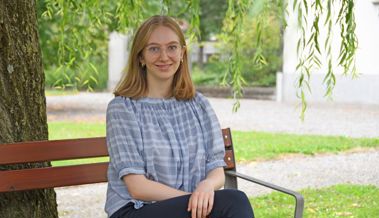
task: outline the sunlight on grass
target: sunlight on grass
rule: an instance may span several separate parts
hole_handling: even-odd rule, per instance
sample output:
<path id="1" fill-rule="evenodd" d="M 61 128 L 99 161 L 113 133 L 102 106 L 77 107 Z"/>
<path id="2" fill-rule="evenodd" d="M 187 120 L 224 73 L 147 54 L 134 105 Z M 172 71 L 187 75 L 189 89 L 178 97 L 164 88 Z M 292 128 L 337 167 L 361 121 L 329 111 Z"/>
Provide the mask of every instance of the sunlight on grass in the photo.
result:
<path id="1" fill-rule="evenodd" d="M 315 218 L 352 217 L 359 217 L 366 218 L 377 217 L 379 213 L 379 188 L 374 186 L 352 185 L 338 185 L 320 189 L 306 189 L 299 192 L 304 195 L 305 201 L 304 218 Z M 274 193 L 260 197 L 250 198 L 256 217 L 263 217 L 267 218 L 274 217 L 293 217 L 294 207 L 294 198 L 280 193 Z"/>
<path id="2" fill-rule="evenodd" d="M 45 91 L 45 95 L 48 96 L 60 96 L 71 95 L 75 95 L 81 93 L 78 90 L 72 89 L 71 90 L 67 89 L 64 90 L 60 89 L 46 89 Z"/>
<path id="3" fill-rule="evenodd" d="M 52 164 L 54 166 L 67 166 L 71 165 L 86 164 L 92 163 L 107 162 L 109 161 L 109 157 L 98 157 L 96 158 L 87 158 L 71 160 L 53 161 Z"/>
<path id="4" fill-rule="evenodd" d="M 105 136 L 105 124 L 100 122 L 93 123 L 83 122 L 50 122 L 48 123 L 49 135 L 49 140 L 66 139 L 78 138 L 95 137 L 100 137 Z"/>
<path id="5" fill-rule="evenodd" d="M 265 160 L 277 158 L 285 154 L 296 154 L 313 155 L 319 153 L 336 153 L 353 149 L 359 149 L 379 147 L 379 138 L 355 138 L 339 136 L 328 136 L 306 135 L 300 135 L 279 133 L 249 132 L 233 131 L 233 140 L 236 153 L 236 159 L 240 161 Z"/>

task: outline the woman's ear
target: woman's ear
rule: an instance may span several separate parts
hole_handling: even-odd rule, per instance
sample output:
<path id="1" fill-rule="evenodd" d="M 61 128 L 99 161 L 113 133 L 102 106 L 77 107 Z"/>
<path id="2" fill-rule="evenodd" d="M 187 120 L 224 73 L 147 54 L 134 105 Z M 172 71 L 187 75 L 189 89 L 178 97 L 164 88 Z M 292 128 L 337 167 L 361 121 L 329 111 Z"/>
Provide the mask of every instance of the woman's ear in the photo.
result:
<path id="1" fill-rule="evenodd" d="M 145 62 L 142 56 L 140 56 L 139 59 L 139 61 L 142 67 L 143 66 L 144 67 L 145 66 Z"/>

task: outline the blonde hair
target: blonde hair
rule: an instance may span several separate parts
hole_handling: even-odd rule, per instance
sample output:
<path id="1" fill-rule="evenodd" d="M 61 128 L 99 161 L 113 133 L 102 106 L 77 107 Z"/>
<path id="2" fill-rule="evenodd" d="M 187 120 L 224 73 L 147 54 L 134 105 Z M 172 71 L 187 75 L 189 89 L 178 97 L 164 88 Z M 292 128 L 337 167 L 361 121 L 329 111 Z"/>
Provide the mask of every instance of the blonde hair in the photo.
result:
<path id="1" fill-rule="evenodd" d="M 127 66 L 123 72 L 123 76 L 119 82 L 114 92 L 115 96 L 122 96 L 129 97 L 133 99 L 137 99 L 146 96 L 147 92 L 147 79 L 146 72 L 140 63 L 140 57 L 153 31 L 159 26 L 164 26 L 169 28 L 174 31 L 179 38 L 180 43 L 183 47 L 183 60 L 173 78 L 172 93 L 175 98 L 179 100 L 188 100 L 193 98 L 195 94 L 195 89 L 189 72 L 187 50 L 184 35 L 177 22 L 173 18 L 166 16 L 160 16 L 156 15 L 149 18 L 139 27 L 134 37 L 129 57 Z"/>

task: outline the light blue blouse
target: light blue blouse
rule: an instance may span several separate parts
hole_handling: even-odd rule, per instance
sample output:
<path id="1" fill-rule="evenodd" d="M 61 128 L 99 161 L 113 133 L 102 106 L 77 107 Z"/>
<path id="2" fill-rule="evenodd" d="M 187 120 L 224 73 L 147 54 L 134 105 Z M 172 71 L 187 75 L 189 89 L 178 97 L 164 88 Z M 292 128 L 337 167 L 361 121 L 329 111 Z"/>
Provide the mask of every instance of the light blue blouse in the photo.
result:
<path id="1" fill-rule="evenodd" d="M 216 116 L 207 99 L 201 93 L 197 93 L 192 100 L 184 101 L 173 98 L 167 99 L 144 98 L 136 100 L 119 96 L 114 98 L 108 105 L 106 120 L 107 130 L 107 142 L 110 159 L 108 171 L 108 185 L 105 209 L 109 217 L 127 203 L 133 202 L 136 209 L 153 202 L 146 202 L 134 199 L 130 195 L 125 184 L 122 180 L 123 176 L 130 174 L 143 174 L 149 179 L 186 192 L 193 192 L 199 182 L 205 179 L 208 172 L 216 168 L 225 166 L 224 157 L 224 145 L 220 126 Z"/>

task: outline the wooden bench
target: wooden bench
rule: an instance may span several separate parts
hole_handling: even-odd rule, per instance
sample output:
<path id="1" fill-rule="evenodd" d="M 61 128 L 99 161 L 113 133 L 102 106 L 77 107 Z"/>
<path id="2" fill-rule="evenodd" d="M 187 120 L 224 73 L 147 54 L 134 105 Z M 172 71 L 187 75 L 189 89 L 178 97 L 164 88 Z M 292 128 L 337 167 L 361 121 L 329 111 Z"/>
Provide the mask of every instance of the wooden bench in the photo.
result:
<path id="1" fill-rule="evenodd" d="M 107 172 L 108 162 L 83 164 L 79 165 L 61 166 L 52 167 L 48 165 L 42 165 L 38 168 L 29 168 L 27 163 L 45 162 L 59 160 L 68 160 L 84 158 L 101 157 L 107 157 L 108 155 L 105 136 L 96 138 L 88 138 L 63 140 L 26 142 L 0 145 L 0 165 L 16 165 L 10 170 L 0 171 L 0 192 L 9 192 L 58 187 L 105 182 L 107 182 Z M 225 184 L 225 188 L 232 188 L 237 189 L 237 177 L 293 196 L 296 202 L 295 207 L 294 217 L 299 218 L 303 216 L 304 200 L 301 194 L 260 180 L 237 172 L 232 140 L 230 129 L 222 129 L 226 153 L 225 158 L 226 163 L 225 172 L 226 179 Z"/>

